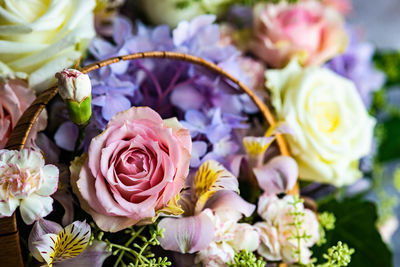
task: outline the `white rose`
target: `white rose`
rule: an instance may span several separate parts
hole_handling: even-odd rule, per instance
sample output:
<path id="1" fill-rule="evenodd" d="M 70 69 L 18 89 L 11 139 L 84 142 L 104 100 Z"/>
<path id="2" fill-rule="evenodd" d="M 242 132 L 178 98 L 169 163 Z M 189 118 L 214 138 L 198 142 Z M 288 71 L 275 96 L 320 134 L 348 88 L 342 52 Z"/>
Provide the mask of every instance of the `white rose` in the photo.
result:
<path id="1" fill-rule="evenodd" d="M 276 111 L 279 120 L 285 121 L 294 134 L 287 137 L 291 152 L 299 164 L 299 173 L 301 178 L 308 180 L 333 184 L 339 186 L 351 184 L 362 176 L 358 166 L 360 157 L 368 155 L 372 142 L 375 120 L 369 116 L 354 85 L 350 80 L 343 78 L 327 69 L 315 67 L 302 69 L 294 60 L 285 68 L 281 70 L 270 70 L 266 72 L 267 86 L 272 92 L 272 103 Z"/>
<path id="2" fill-rule="evenodd" d="M 204 14 L 209 13 L 219 15 L 228 5 L 231 0 L 215 0 L 187 1 L 189 4 L 179 7 L 179 3 L 182 3 L 182 0 L 141 0 L 141 4 L 145 13 L 150 21 L 155 24 L 166 24 L 172 27 L 176 27 L 180 21 L 190 20 L 195 17 Z"/>
<path id="3" fill-rule="evenodd" d="M 93 10 L 96 4 L 95 0 L 13 0 L 0 1 L 0 77 L 8 76 L 27 77 L 30 86 L 42 91 L 55 81 L 54 74 L 58 71 L 71 66 L 82 56 L 82 52 L 95 34 L 94 25 Z"/>

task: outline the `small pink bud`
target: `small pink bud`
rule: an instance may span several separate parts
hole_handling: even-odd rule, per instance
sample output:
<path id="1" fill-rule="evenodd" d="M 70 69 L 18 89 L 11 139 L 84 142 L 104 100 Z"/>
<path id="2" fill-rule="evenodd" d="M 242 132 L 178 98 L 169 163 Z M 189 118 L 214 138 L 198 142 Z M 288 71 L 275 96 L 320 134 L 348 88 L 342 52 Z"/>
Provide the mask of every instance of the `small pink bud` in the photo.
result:
<path id="1" fill-rule="evenodd" d="M 59 72 L 55 75 L 58 80 L 58 85 L 59 93 L 64 100 L 71 100 L 80 103 L 86 98 L 91 95 L 91 84 L 89 76 L 80 72 L 80 71 L 73 69 L 64 69 L 63 71 Z"/>

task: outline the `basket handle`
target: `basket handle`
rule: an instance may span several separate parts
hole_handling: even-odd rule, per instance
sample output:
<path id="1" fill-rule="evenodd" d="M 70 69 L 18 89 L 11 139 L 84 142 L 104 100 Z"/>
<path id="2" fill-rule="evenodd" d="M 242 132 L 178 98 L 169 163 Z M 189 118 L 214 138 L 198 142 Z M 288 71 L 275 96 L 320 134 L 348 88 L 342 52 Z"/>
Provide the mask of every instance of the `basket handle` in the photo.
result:
<path id="1" fill-rule="evenodd" d="M 270 126 L 275 126 L 276 124 L 274 117 L 266 104 L 259 99 L 254 92 L 237 79 L 215 64 L 201 58 L 195 56 L 177 52 L 159 51 L 154 51 L 150 52 L 143 52 L 130 54 L 111 58 L 91 64 L 82 68 L 81 72 L 85 74 L 105 66 L 123 61 L 147 58 L 162 58 L 180 60 L 203 66 L 227 78 L 235 84 L 248 95 L 259 109 Z M 58 91 L 57 87 L 53 87 L 40 94 L 32 104 L 24 113 L 18 122 L 12 133 L 6 146 L 7 149 L 14 149 L 19 150 L 23 148 L 34 123 L 48 102 L 56 95 Z M 290 155 L 286 142 L 281 134 L 277 134 L 276 139 L 281 155 Z"/>

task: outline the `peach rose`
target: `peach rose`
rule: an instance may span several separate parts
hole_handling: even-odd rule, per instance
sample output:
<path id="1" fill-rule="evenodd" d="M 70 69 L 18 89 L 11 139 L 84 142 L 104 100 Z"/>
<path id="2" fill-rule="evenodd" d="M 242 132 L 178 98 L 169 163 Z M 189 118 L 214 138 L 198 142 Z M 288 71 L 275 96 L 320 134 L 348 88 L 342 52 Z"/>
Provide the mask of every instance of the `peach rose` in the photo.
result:
<path id="1" fill-rule="evenodd" d="M 24 81 L 20 80 L 11 80 L 5 83 L 0 83 L 0 149 L 4 148 L 13 129 L 24 112 L 34 100 L 35 96 L 33 92 L 29 89 Z"/>
<path id="2" fill-rule="evenodd" d="M 90 143 L 87 160 L 80 159 L 83 165 L 78 175 L 76 167 L 79 163 L 79 159 L 74 161 L 71 167 L 71 182 L 84 210 L 91 214 L 98 226 L 105 231 L 115 232 L 136 224 L 150 222 L 160 211 L 164 211 L 175 198 L 182 188 L 189 170 L 191 147 L 191 138 L 188 130 L 183 128 L 175 118 L 163 121 L 159 114 L 147 107 L 134 107 L 126 111 L 116 114 L 109 122 L 105 131 L 93 139 Z"/>
<path id="3" fill-rule="evenodd" d="M 254 39 L 250 44 L 250 49 L 260 58 L 273 67 L 278 68 L 284 67 L 292 58 L 297 57 L 303 65 L 320 65 L 345 49 L 347 38 L 342 17 L 337 11 L 324 5 L 318 1 L 304 1 L 297 4 L 280 3 L 275 5 L 271 4 L 258 4 L 254 9 Z"/>

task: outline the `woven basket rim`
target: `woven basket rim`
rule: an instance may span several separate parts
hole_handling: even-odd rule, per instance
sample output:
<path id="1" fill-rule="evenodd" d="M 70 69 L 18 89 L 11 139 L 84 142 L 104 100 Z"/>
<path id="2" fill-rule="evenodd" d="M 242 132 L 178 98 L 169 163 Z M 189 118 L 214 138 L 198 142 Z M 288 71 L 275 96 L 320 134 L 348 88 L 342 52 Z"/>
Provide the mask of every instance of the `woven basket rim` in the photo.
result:
<path id="1" fill-rule="evenodd" d="M 235 84 L 245 93 L 251 98 L 253 102 L 259 109 L 264 118 L 272 127 L 276 125 L 275 119 L 269 107 L 249 88 L 233 76 L 225 71 L 220 67 L 213 63 L 199 57 L 183 53 L 164 51 L 153 51 L 149 52 L 142 52 L 129 54 L 110 58 L 87 65 L 79 70 L 83 73 L 88 73 L 103 67 L 123 61 L 127 61 L 139 59 L 150 58 L 169 59 L 180 60 L 196 64 L 202 66 L 223 76 Z M 14 128 L 7 143 L 5 148 L 8 149 L 20 150 L 24 147 L 30 132 L 39 115 L 45 107 L 58 92 L 58 88 L 54 86 L 42 92 L 23 114 Z M 276 134 L 276 140 L 282 155 L 290 155 L 287 144 L 282 134 Z"/>

